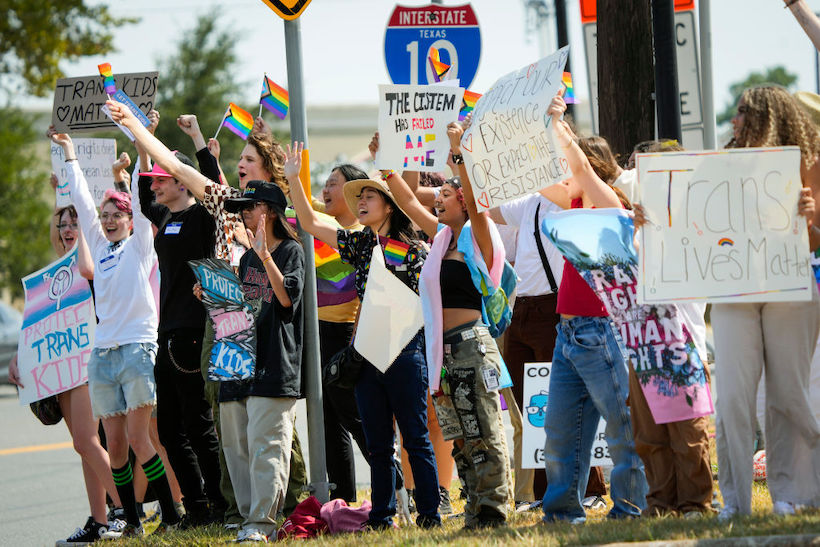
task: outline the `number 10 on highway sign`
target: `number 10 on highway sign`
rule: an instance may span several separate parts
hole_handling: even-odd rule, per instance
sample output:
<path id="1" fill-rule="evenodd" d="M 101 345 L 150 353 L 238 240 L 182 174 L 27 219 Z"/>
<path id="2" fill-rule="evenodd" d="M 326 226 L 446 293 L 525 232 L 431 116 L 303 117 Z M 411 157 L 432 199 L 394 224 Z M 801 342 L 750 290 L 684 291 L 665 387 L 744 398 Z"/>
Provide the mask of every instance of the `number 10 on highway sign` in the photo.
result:
<path id="1" fill-rule="evenodd" d="M 391 80 L 396 84 L 428 84 L 436 82 L 429 58 L 434 48 L 439 51 L 439 61 L 451 66 L 443 78 L 447 80 L 459 79 L 461 87 L 468 88 L 476 74 L 480 57 L 481 40 L 478 22 L 471 5 L 447 6 L 432 4 L 427 6 L 417 7 L 396 6 L 389 19 L 385 37 L 385 60 Z"/>

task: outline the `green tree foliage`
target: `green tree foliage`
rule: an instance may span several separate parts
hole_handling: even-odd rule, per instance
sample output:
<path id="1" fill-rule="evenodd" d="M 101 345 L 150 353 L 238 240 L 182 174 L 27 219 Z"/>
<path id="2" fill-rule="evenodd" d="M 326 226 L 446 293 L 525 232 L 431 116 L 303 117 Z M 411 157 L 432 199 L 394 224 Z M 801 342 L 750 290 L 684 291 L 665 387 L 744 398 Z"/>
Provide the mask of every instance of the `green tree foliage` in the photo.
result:
<path id="1" fill-rule="evenodd" d="M 725 107 L 723 111 L 716 118 L 718 125 L 729 122 L 735 113 L 738 100 L 743 91 L 750 87 L 768 84 L 777 84 L 791 90 L 799 77 L 795 74 L 790 72 L 782 66 L 778 66 L 768 69 L 764 72 L 753 72 L 749 74 L 745 80 L 731 84 L 729 89 L 732 99 Z"/>
<path id="2" fill-rule="evenodd" d="M 42 267 L 53 258 L 50 251 L 49 234 L 50 209 L 43 198 L 45 194 L 51 195 L 51 189 L 48 183 L 48 174 L 35 167 L 38 163 L 34 155 L 34 144 L 39 137 L 31 127 L 30 116 L 12 107 L 2 107 L 0 111 L 0 170 L 5 175 L 0 178 L 0 265 L 0 287 L 10 289 L 13 297 L 22 296 L 21 278 Z"/>
<path id="3" fill-rule="evenodd" d="M 105 5 L 86 6 L 84 0 L 5 0 L 0 8 L 0 76 L 15 75 L 22 77 L 23 91 L 39 96 L 47 96 L 53 89 L 56 79 L 64 75 L 58 66 L 61 61 L 73 61 L 83 56 L 108 53 L 113 50 L 113 38 L 115 29 L 121 25 L 136 22 L 137 19 L 113 17 Z M 8 87 L 10 79 L 5 76 L 6 91 L 11 91 Z"/>

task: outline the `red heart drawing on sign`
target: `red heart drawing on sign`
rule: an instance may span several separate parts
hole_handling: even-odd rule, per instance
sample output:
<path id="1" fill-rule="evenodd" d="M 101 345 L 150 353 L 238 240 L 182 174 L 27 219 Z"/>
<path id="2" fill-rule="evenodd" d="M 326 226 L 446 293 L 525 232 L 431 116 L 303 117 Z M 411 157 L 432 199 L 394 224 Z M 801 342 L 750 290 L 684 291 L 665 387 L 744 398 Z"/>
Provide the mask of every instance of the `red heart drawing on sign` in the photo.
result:
<path id="1" fill-rule="evenodd" d="M 490 207 L 489 208 L 488 198 L 486 192 L 482 192 L 481 196 L 480 196 L 476 199 L 477 203 L 484 207 L 484 208 L 489 209 Z M 485 201 L 482 201 L 482 197 L 483 199 Z"/>
<path id="2" fill-rule="evenodd" d="M 527 79 L 529 79 L 531 72 L 536 66 L 535 62 L 528 67 L 527 73 L 526 75 Z"/>
<path id="3" fill-rule="evenodd" d="M 560 158 L 560 164 L 563 169 L 564 173 L 568 172 L 568 160 L 565 158 Z"/>
<path id="4" fill-rule="evenodd" d="M 462 143 L 462 148 L 472 153 L 473 149 L 473 145 L 472 142 L 473 136 L 471 132 L 464 143 Z"/>

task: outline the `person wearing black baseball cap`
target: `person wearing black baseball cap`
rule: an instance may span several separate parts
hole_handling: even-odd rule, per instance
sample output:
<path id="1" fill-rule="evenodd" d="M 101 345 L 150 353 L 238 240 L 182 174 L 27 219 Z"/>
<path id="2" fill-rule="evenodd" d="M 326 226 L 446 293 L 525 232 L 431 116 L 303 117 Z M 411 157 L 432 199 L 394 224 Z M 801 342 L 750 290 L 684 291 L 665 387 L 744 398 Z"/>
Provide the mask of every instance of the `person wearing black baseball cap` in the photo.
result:
<path id="1" fill-rule="evenodd" d="M 251 381 L 221 382 L 219 397 L 223 445 L 228 469 L 239 509 L 244 520 L 236 541 L 255 541 L 275 533 L 275 517 L 282 510 L 288 484 L 296 400 L 302 396 L 301 365 L 303 322 L 302 298 L 305 266 L 303 250 L 295 231 L 285 218 L 286 197 L 278 185 L 261 181 L 249 181 L 241 197 L 225 200 L 226 211 L 241 213 L 253 251 L 245 253 L 240 261 L 239 273 L 246 299 L 261 299 L 261 308 L 256 319 L 257 349 L 254 377 Z"/>

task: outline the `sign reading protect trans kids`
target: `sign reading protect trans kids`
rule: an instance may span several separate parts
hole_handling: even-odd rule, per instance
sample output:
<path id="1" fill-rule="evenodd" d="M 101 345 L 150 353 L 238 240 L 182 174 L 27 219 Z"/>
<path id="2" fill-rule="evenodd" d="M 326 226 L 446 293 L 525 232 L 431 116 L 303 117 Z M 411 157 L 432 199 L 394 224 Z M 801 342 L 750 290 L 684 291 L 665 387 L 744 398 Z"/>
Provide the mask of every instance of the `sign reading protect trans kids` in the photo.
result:
<path id="1" fill-rule="evenodd" d="M 442 80 L 459 80 L 461 87 L 468 88 L 476 75 L 481 51 L 481 39 L 478 21 L 471 5 L 445 6 L 431 4 L 427 6 L 417 7 L 396 6 L 389 19 L 385 37 L 385 61 L 390 78 L 394 84 L 426 85 Z M 437 79 L 436 71 L 446 70 L 442 65 L 449 66 L 444 74 Z"/>

